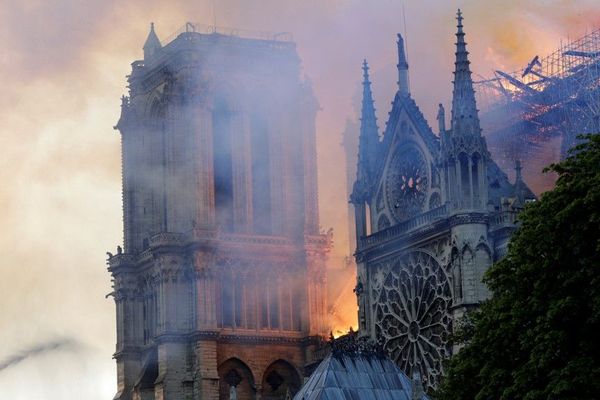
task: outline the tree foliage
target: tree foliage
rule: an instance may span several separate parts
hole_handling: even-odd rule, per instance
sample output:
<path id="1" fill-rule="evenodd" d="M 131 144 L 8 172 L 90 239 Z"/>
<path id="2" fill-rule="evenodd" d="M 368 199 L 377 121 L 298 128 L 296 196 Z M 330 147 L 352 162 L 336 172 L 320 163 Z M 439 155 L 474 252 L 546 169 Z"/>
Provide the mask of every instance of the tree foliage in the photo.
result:
<path id="1" fill-rule="evenodd" d="M 463 347 L 448 363 L 446 376 L 436 397 L 442 400 L 471 399 L 535 400 L 540 399 L 600 399 L 600 134 L 582 136 L 583 142 L 572 150 L 566 160 L 546 168 L 559 174 L 555 189 L 543 194 L 540 200 L 527 206 L 519 217 L 521 224 L 511 239 L 507 256 L 488 271 L 485 280 L 493 294 L 460 328 L 456 337 Z"/>

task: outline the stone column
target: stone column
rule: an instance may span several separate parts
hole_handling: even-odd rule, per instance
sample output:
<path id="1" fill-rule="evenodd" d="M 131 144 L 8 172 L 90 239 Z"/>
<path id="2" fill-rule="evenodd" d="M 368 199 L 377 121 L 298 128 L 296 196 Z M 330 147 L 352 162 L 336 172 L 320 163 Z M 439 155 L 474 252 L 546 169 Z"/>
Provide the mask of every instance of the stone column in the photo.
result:
<path id="1" fill-rule="evenodd" d="M 194 389 L 194 399 L 203 400 L 215 400 L 219 399 L 219 377 L 217 371 L 217 345 L 216 340 L 208 338 L 201 338 L 195 343 L 194 354 L 196 360 L 194 378 L 195 376 Z"/>
<path id="2" fill-rule="evenodd" d="M 135 275 L 123 273 L 124 274 L 115 274 L 115 288 L 114 297 L 116 306 L 117 328 L 117 342 L 116 351 L 114 357 L 117 363 L 118 394 L 115 398 L 122 400 L 127 400 L 131 399 L 131 393 L 136 380 L 140 372 L 141 364 L 140 366 L 141 358 L 137 348 L 143 345 L 142 327 L 140 317 L 142 314 L 140 307 L 141 303 L 136 291 L 135 283 L 136 283 Z"/>
<path id="3" fill-rule="evenodd" d="M 197 322 L 196 329 L 202 331 L 213 330 L 217 330 L 216 311 L 216 287 L 213 269 L 214 258 L 212 254 L 207 252 L 199 251 L 194 254 L 194 262 L 196 293 L 197 302 L 196 303 L 196 320 Z"/>
<path id="4" fill-rule="evenodd" d="M 187 354 L 188 345 L 182 338 L 171 338 L 161 341 L 158 345 L 158 375 L 155 386 L 155 400 L 175 400 L 185 398 L 185 383 L 191 379 L 191 376 L 187 362 L 188 359 Z"/>

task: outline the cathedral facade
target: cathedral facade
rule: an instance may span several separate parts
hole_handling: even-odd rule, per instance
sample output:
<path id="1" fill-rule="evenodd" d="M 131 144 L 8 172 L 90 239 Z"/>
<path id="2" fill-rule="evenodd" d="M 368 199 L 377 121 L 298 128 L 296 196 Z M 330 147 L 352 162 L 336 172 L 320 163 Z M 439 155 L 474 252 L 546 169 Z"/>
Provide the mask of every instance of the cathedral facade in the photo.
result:
<path id="1" fill-rule="evenodd" d="M 389 355 L 410 376 L 419 373 L 427 387 L 435 388 L 443 371 L 443 361 L 453 353 L 448 337 L 456 320 L 489 296 L 489 292 L 482 280 L 484 273 L 492 264 L 506 254 L 509 237 L 516 227 L 516 216 L 525 203 L 536 198 L 522 180 L 518 161 L 516 182 L 512 184 L 490 156 L 480 127 L 464 34 L 461 14 L 459 9 L 455 67 L 450 124 L 447 128 L 445 112 L 440 103 L 438 115 L 438 135 L 433 132 L 410 94 L 407 63 L 402 37 L 398 34 L 398 86 L 383 136 L 379 137 L 366 60 L 363 66 L 364 80 L 356 180 L 350 198 L 355 210 L 357 279 L 356 293 L 359 305 L 359 329 L 361 334 L 380 341 Z"/>
<path id="2" fill-rule="evenodd" d="M 119 387 L 115 399 L 139 400 L 222 399 L 281 399 L 298 391 L 319 338 L 328 333 L 325 264 L 332 237 L 319 232 L 317 196 L 315 117 L 318 105 L 310 87 L 300 79 L 300 62 L 294 43 L 277 38 L 242 38 L 232 34 L 198 33 L 194 25 L 188 24 L 185 31 L 163 47 L 152 28 L 144 47 L 144 59 L 133 62 L 129 77 L 129 95 L 122 98 L 121 116 L 116 127 L 121 134 L 124 242 L 114 255 L 109 253 L 108 268 L 113 280 L 117 320 L 116 362 Z"/>

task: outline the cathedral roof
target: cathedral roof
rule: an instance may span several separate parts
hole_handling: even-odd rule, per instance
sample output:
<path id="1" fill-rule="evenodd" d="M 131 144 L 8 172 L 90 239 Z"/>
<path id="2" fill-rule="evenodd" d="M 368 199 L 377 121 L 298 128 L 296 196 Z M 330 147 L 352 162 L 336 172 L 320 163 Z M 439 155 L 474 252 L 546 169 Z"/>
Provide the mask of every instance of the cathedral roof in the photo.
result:
<path id="1" fill-rule="evenodd" d="M 413 396 L 413 382 L 390 359 L 374 355 L 349 355 L 330 353 L 319 365 L 299 392 L 295 395 L 294 400 L 344 400 L 348 399 L 375 400 L 430 400 L 426 395 Z"/>
<path id="2" fill-rule="evenodd" d="M 495 161 L 489 160 L 487 164 L 488 184 L 489 188 L 488 195 L 489 200 L 496 206 L 500 205 L 502 198 L 514 197 L 514 185 L 510 183 L 507 175 L 498 165 Z"/>
<path id="3" fill-rule="evenodd" d="M 527 200 L 536 199 L 535 195 L 527 185 L 520 177 L 519 174 L 514 185 L 510 182 L 506 173 L 500 168 L 496 162 L 490 159 L 487 164 L 488 192 L 488 198 L 490 202 L 499 207 L 501 204 L 503 198 L 517 198 L 521 203 Z"/>

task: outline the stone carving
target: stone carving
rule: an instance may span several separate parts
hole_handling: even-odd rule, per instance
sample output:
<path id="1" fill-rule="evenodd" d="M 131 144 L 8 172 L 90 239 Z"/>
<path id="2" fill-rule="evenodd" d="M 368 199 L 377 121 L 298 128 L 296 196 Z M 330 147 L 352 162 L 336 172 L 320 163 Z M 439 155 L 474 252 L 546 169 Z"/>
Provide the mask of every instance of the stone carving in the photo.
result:
<path id="1" fill-rule="evenodd" d="M 381 286 L 374 292 L 374 313 L 376 317 L 375 325 L 377 336 L 382 339 L 384 348 L 403 370 L 420 372 L 428 387 L 435 387 L 443 371 L 442 361 L 451 354 L 448 343 L 448 334 L 451 330 L 451 316 L 449 310 L 452 303 L 450 280 L 445 270 L 433 256 L 423 251 L 413 251 L 399 258 L 379 274 L 384 276 Z"/>

